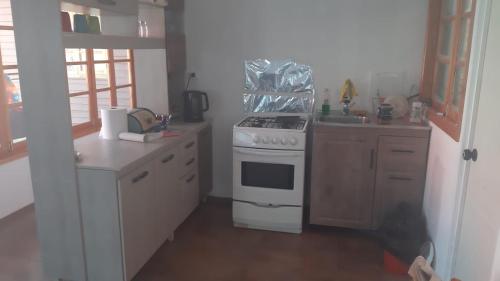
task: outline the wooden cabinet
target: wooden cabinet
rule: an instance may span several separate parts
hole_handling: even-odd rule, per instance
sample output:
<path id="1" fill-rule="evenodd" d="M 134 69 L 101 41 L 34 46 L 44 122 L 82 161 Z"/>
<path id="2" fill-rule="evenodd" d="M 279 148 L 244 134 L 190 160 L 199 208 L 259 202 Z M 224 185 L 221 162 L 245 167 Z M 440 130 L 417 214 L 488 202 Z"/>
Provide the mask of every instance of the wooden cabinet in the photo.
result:
<path id="1" fill-rule="evenodd" d="M 377 166 L 375 202 L 373 224 L 374 228 L 379 227 L 387 213 L 397 207 L 397 205 L 403 202 L 410 204 L 414 208 L 420 209 L 422 204 L 425 182 L 427 158 L 428 139 L 426 138 L 379 136 Z"/>
<path id="2" fill-rule="evenodd" d="M 355 228 L 366 228 L 371 225 L 375 168 L 374 156 L 376 145 L 376 139 L 362 129 L 340 128 L 336 128 L 326 131 L 316 131 L 314 137 L 312 174 L 311 207 L 311 224 L 331 225 Z"/>
<path id="3" fill-rule="evenodd" d="M 408 203 L 417 209 L 421 208 L 425 182 L 428 146 L 430 134 L 430 130 L 416 130 L 368 127 L 357 127 L 315 126 L 313 136 L 313 147 L 311 179 L 311 198 L 310 221 L 313 224 L 363 229 L 375 229 L 379 227 L 387 213 L 403 202 Z"/>
<path id="4" fill-rule="evenodd" d="M 120 208 L 123 245 L 123 253 L 124 259 L 126 280 L 130 280 L 155 252 L 157 245 L 156 241 L 157 225 L 154 218 L 158 215 L 158 211 L 154 203 L 156 198 L 155 185 L 155 178 L 154 163 L 150 163 L 132 172 L 119 180 L 119 202 Z"/>
<path id="5" fill-rule="evenodd" d="M 66 2 L 87 7 L 95 8 L 117 13 L 126 14 L 136 15 L 138 12 L 138 0 L 65 0 L 62 2 Z"/>
<path id="6" fill-rule="evenodd" d="M 204 200 L 212 190 L 213 186 L 213 166 L 212 162 L 213 158 L 212 151 L 212 126 L 208 126 L 198 134 L 198 160 L 199 181 L 200 199 Z"/>

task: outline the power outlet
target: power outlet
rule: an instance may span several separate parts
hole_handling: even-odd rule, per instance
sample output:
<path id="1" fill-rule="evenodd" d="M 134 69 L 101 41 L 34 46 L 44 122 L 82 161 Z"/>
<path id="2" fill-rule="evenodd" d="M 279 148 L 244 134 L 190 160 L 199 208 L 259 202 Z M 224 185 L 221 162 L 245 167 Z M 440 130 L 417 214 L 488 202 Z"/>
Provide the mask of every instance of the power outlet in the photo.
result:
<path id="1" fill-rule="evenodd" d="M 196 78 L 196 73 L 194 72 L 190 72 L 192 73 L 188 73 L 188 77 L 191 78 Z"/>

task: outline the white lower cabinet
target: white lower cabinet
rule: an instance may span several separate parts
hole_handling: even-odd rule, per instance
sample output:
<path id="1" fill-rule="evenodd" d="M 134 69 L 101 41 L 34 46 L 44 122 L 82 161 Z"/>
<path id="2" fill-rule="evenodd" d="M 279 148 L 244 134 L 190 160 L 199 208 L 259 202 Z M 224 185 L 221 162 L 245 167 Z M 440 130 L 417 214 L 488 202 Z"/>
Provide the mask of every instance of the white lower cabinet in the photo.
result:
<path id="1" fill-rule="evenodd" d="M 125 267 L 126 279 L 130 280 L 153 254 L 158 246 L 155 239 L 159 230 L 155 221 L 158 212 L 156 204 L 151 204 L 156 200 L 155 179 L 154 163 L 149 163 L 132 172 L 119 180 L 120 216 L 122 224 L 122 234 L 123 254 Z"/>
<path id="2" fill-rule="evenodd" d="M 137 167 L 123 175 L 115 171 L 79 168 L 79 182 L 87 266 L 89 281 L 130 281 L 163 243 L 172 236 L 176 229 L 193 211 L 199 203 L 198 154 L 196 135 L 194 134 L 177 145 L 172 145 L 162 150 L 153 157 L 149 156 L 137 160 Z"/>

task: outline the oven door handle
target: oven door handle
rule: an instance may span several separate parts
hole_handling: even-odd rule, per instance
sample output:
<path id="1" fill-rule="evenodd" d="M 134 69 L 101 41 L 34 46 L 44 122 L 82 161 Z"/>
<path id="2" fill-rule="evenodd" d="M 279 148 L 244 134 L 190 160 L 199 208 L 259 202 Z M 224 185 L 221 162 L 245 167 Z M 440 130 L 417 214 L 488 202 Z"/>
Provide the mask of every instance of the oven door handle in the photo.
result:
<path id="1" fill-rule="evenodd" d="M 304 156 L 304 152 L 302 151 L 279 151 L 268 150 L 260 151 L 260 149 L 253 149 L 249 150 L 249 149 L 238 148 L 234 148 L 234 151 L 240 154 L 250 155 L 257 156 L 269 156 L 290 157 L 300 157 Z"/>
<path id="2" fill-rule="evenodd" d="M 247 202 L 253 205 L 257 207 L 270 208 L 278 208 L 282 207 L 280 205 L 265 203 Z"/>

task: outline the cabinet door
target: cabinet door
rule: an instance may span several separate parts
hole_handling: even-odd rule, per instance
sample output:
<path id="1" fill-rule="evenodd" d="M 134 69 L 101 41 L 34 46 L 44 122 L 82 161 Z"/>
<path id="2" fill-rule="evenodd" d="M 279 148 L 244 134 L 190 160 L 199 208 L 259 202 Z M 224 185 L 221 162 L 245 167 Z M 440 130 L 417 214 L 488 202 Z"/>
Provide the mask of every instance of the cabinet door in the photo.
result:
<path id="1" fill-rule="evenodd" d="M 180 204 L 181 195 L 179 192 L 178 168 L 179 160 L 179 153 L 177 148 L 173 148 L 163 153 L 156 159 L 157 182 L 156 187 L 157 224 L 159 229 L 158 236 L 158 248 L 172 234 L 177 226 L 175 223 L 175 216 Z"/>
<path id="2" fill-rule="evenodd" d="M 198 175 L 196 169 L 195 169 L 182 178 L 181 177 L 182 197 L 182 205 L 183 203 L 182 210 L 183 210 L 182 221 L 183 221 L 195 210 L 198 205 L 199 201 L 199 185 L 198 187 L 199 180 Z"/>
<path id="3" fill-rule="evenodd" d="M 198 150 L 199 172 L 199 179 L 200 199 L 204 199 L 211 192 L 212 188 L 213 181 L 212 160 L 212 129 L 210 125 L 199 133 L 198 138 Z"/>
<path id="4" fill-rule="evenodd" d="M 428 145 L 429 139 L 425 138 L 382 136 L 379 138 L 375 195 L 375 202 L 373 227 L 376 228 L 380 226 L 388 212 L 394 210 L 399 204 L 404 202 L 409 204 L 414 208 L 419 211 L 421 210 L 425 184 Z"/>
<path id="5" fill-rule="evenodd" d="M 370 129 L 334 128 L 315 128 L 313 145 L 311 195 L 311 203 L 310 222 L 314 224 L 355 228 L 366 229 L 371 227 L 372 219 L 373 195 L 375 168 L 375 138 L 370 133 Z"/>
<path id="6" fill-rule="evenodd" d="M 121 178 L 119 182 L 120 212 L 122 227 L 122 239 L 125 269 L 126 280 L 130 280 L 148 260 L 156 250 L 155 238 L 157 233 L 155 217 L 155 196 L 154 163 L 151 162 Z"/>

